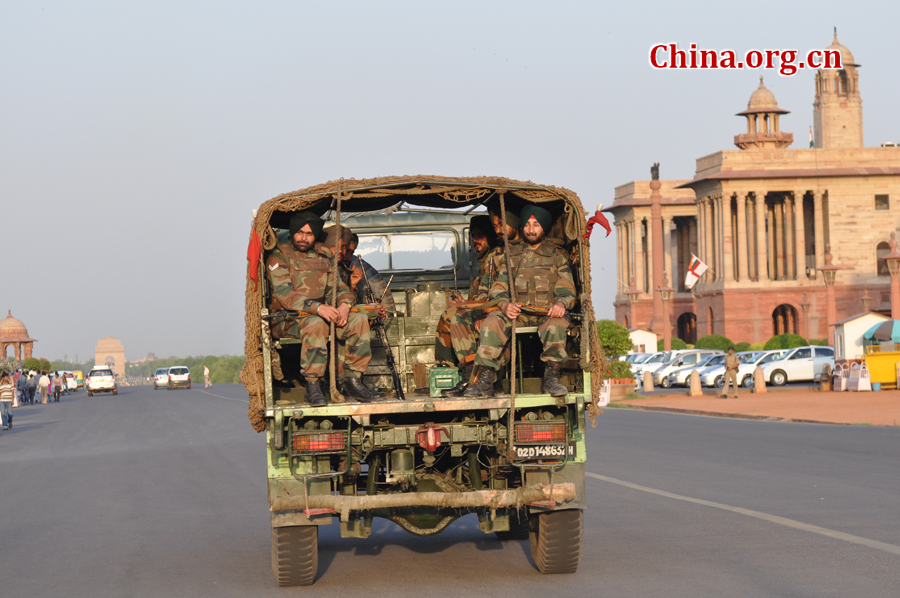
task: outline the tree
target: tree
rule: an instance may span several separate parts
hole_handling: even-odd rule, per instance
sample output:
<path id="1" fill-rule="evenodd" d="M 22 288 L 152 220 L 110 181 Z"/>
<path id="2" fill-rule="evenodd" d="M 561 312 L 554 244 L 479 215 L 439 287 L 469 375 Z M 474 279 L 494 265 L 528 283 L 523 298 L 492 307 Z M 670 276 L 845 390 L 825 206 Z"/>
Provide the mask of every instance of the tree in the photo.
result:
<path id="1" fill-rule="evenodd" d="M 39 371 L 41 368 L 41 364 L 39 359 L 32 357 L 28 357 L 23 362 L 23 369 L 31 371 Z"/>
<path id="2" fill-rule="evenodd" d="M 721 335 L 707 335 L 696 342 L 695 347 L 698 349 L 710 349 L 724 351 L 726 351 L 735 344 L 729 339 Z"/>
<path id="3" fill-rule="evenodd" d="M 788 349 L 796 347 L 805 346 L 809 344 L 802 336 L 794 334 L 783 334 L 772 337 L 765 344 L 765 350 L 771 350 Z"/>
<path id="4" fill-rule="evenodd" d="M 620 378 L 631 377 L 631 370 L 628 364 L 617 359 L 621 356 L 626 354 L 632 349 L 633 345 L 630 334 L 624 326 L 612 320 L 598 320 L 597 325 L 597 330 L 600 343 L 609 364 L 608 378 Z"/>

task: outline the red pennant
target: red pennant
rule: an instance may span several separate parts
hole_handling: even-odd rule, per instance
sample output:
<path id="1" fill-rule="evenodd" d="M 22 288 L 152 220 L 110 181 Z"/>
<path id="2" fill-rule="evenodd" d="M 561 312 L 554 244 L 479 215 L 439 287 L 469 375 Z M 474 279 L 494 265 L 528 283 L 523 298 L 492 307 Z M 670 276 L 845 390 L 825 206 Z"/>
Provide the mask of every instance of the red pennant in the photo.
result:
<path id="1" fill-rule="evenodd" d="M 587 232 L 583 235 L 585 239 L 590 236 L 593 226 L 598 223 L 607 230 L 606 234 L 607 238 L 611 232 L 611 227 L 606 217 L 598 209 L 593 216 L 588 220 L 586 226 Z"/>
<path id="2" fill-rule="evenodd" d="M 258 266 L 261 254 L 261 241 L 254 227 L 253 229 L 247 251 L 248 267 L 248 275 L 254 282 L 254 290 L 256 290 L 258 286 L 258 275 L 259 271 Z"/>

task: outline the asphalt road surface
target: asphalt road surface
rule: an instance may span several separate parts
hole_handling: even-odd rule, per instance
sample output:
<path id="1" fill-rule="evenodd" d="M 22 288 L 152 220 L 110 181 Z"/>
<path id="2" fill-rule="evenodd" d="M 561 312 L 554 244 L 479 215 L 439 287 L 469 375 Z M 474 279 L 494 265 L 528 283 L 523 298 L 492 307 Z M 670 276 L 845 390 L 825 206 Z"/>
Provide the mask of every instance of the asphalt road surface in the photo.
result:
<path id="1" fill-rule="evenodd" d="M 437 538 L 413 538 L 388 521 L 378 521 L 369 540 L 342 540 L 336 525 L 321 528 L 319 578 L 312 588 L 278 588 L 271 572 L 264 438 L 249 428 L 243 387 L 219 384 L 208 390 L 122 389 L 118 396 L 74 394 L 57 403 L 16 409 L 13 430 L 0 436 L 0 597 L 289 596 L 556 596 L 867 596 L 900 597 L 900 429 L 747 421 L 608 409 L 590 432 L 584 550 L 577 574 L 543 577 L 532 567 L 527 540 L 502 542 L 479 532 L 474 515 L 462 518 Z"/>

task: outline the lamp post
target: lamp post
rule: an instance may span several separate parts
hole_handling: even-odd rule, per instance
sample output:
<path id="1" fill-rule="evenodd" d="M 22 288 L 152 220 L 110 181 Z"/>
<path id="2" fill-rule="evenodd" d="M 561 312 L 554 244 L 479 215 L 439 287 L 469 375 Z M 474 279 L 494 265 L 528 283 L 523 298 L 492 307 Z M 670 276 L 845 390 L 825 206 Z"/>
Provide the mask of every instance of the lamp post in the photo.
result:
<path id="1" fill-rule="evenodd" d="M 668 280 L 665 270 L 662 276 L 661 284 L 657 289 L 660 296 L 663 307 L 663 322 L 664 350 L 667 351 L 671 350 L 671 330 L 669 310 L 669 302 L 675 289 L 669 286 Z"/>
<path id="2" fill-rule="evenodd" d="M 894 232 L 892 232 L 889 244 L 891 249 L 890 253 L 884 256 L 885 261 L 889 270 L 891 279 L 891 319 L 900 319 L 900 254 L 897 250 L 897 243 Z"/>
<path id="3" fill-rule="evenodd" d="M 830 326 L 836 319 L 835 301 L 833 288 L 835 283 L 836 273 L 840 268 L 832 264 L 833 257 L 830 251 L 830 244 L 825 245 L 825 266 L 818 269 L 822 272 L 826 287 L 826 333 L 829 346 L 833 346 L 833 338 L 830 330 Z"/>
<path id="4" fill-rule="evenodd" d="M 807 293 L 808 292 L 804 291 L 803 300 L 800 304 L 803 315 L 805 331 L 805 335 L 808 340 L 810 337 L 810 332 L 809 319 L 808 314 L 810 306 L 810 301 L 809 303 Z"/>
<path id="5" fill-rule="evenodd" d="M 630 322 L 632 328 L 638 328 L 635 318 L 635 307 L 639 299 L 641 292 L 635 288 L 635 279 L 632 277 L 629 290 L 625 294 L 627 295 L 630 306 Z"/>
<path id="6" fill-rule="evenodd" d="M 870 310 L 871 301 L 871 297 L 869 296 L 867 286 L 864 286 L 864 294 L 861 299 L 861 301 L 864 313 L 868 313 Z"/>

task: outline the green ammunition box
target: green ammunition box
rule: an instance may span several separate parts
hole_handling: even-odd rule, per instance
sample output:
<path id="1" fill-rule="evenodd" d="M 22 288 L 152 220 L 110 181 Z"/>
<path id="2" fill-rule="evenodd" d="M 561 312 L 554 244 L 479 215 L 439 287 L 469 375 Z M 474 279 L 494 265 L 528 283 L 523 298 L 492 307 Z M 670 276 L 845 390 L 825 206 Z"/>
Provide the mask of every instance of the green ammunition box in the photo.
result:
<path id="1" fill-rule="evenodd" d="M 441 396 L 441 390 L 452 388 L 460 382 L 461 378 L 458 368 L 454 367 L 434 367 L 429 369 L 428 377 L 429 383 L 430 397 L 435 398 Z"/>

